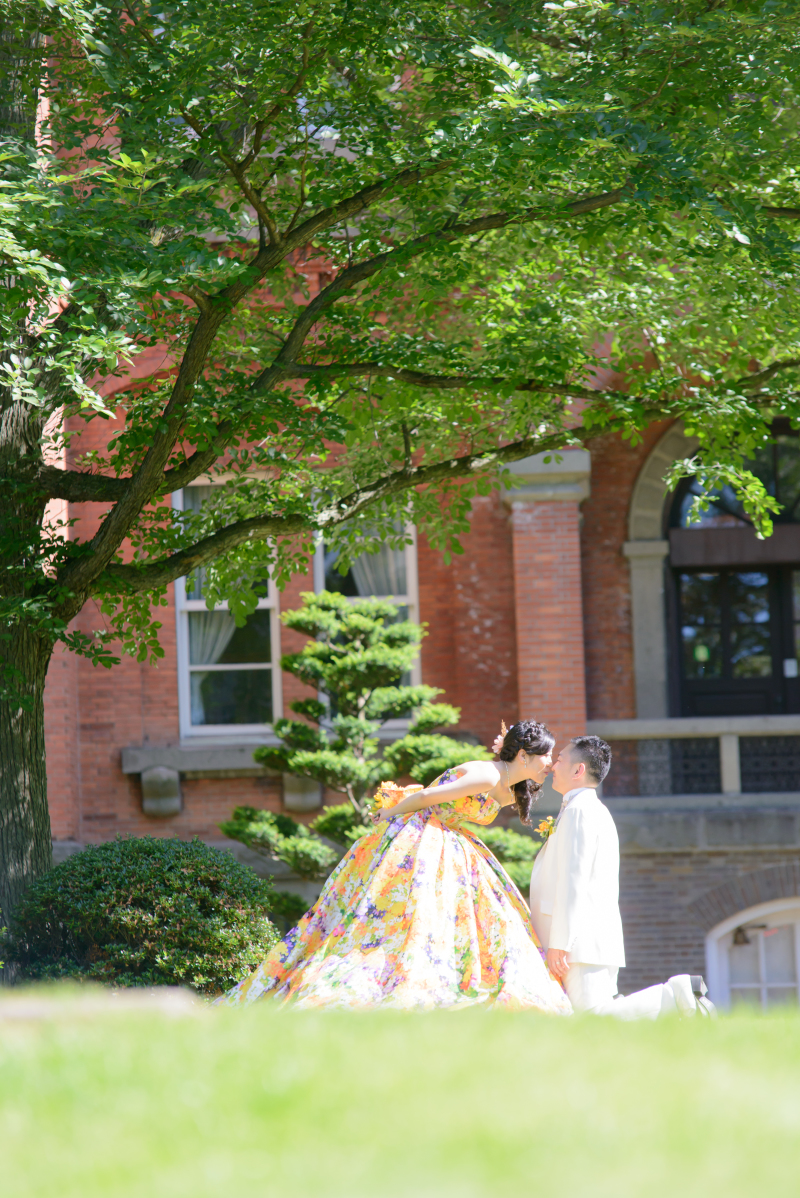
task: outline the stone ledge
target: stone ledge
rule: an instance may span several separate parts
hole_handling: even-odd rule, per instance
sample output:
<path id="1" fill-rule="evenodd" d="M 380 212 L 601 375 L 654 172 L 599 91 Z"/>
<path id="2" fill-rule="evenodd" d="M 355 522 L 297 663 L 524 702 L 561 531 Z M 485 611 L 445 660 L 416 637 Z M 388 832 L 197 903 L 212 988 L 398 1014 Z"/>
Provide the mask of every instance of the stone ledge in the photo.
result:
<path id="1" fill-rule="evenodd" d="M 565 501 L 582 502 L 590 495 L 591 455 L 586 449 L 569 448 L 559 452 L 541 453 L 509 464 L 509 472 L 519 480 L 519 485 L 507 490 L 503 497 L 506 505 L 523 504 L 548 501 Z"/>
<path id="2" fill-rule="evenodd" d="M 710 794 L 673 794 L 654 796 L 600 797 L 613 814 L 646 813 L 671 813 L 684 812 L 746 810 L 755 818 L 764 811 L 779 809 L 792 809 L 800 811 L 800 792 L 758 792 L 754 793 Z"/>
<path id="3" fill-rule="evenodd" d="M 269 770 L 255 762 L 252 755 L 257 743 L 239 743 L 222 745 L 189 747 L 180 745 L 162 747 L 140 746 L 124 747 L 121 752 L 121 769 L 124 774 L 136 774 L 155 767 L 165 767 L 193 777 L 204 777 L 217 774 L 225 776 L 253 776 L 278 775 L 277 771 Z"/>
<path id="4" fill-rule="evenodd" d="M 587 721 L 587 733 L 597 735 L 606 740 L 667 739 L 713 737 L 732 734 L 742 736 L 800 735 L 800 714 L 787 715 L 737 716 L 685 717 L 657 719 L 619 719 Z"/>
<path id="5" fill-rule="evenodd" d="M 614 800 L 610 807 L 618 830 L 621 853 L 626 856 L 665 853 L 753 852 L 797 849 L 800 858 L 800 795 L 780 796 L 793 802 L 775 803 L 775 796 L 757 796 L 762 802 L 733 805 L 722 803 L 712 806 L 707 803 L 691 808 L 665 810 L 640 803 L 620 810 Z"/>

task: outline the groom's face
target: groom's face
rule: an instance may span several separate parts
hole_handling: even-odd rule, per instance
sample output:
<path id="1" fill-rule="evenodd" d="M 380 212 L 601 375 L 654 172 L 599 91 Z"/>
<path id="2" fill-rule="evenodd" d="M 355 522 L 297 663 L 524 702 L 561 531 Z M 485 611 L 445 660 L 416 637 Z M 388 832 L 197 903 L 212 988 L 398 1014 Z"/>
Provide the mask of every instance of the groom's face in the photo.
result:
<path id="1" fill-rule="evenodd" d="M 577 782 L 576 775 L 580 772 L 579 763 L 574 762 L 570 744 L 562 748 L 556 761 L 552 768 L 552 784 L 555 791 L 563 795 L 576 786 Z"/>

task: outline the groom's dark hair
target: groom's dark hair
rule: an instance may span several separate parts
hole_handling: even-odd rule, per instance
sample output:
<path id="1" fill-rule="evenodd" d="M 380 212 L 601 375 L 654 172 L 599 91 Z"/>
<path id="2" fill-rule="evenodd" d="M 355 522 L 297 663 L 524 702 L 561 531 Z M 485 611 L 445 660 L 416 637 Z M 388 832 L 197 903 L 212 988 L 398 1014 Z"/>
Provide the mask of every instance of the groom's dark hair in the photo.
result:
<path id="1" fill-rule="evenodd" d="M 572 738 L 569 743 L 574 761 L 585 763 L 586 771 L 597 784 L 602 783 L 608 774 L 612 759 L 612 753 L 609 745 L 600 738 L 594 735 L 585 735 Z"/>

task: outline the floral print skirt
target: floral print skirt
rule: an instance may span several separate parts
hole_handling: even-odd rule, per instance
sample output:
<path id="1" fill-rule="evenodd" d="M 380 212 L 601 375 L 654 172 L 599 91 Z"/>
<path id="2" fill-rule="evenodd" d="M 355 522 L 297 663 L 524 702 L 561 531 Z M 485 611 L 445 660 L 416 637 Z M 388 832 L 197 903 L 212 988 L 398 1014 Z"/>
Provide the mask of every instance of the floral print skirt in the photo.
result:
<path id="1" fill-rule="evenodd" d="M 256 971 L 217 1002 L 236 1006 L 269 997 L 301 1007 L 333 1006 L 359 1008 L 425 1009 L 483 1004 L 567 1014 L 572 1010 L 562 987 L 547 970 L 523 897 L 490 851 L 470 832 L 448 825 L 433 807 L 391 820 L 357 841 L 331 874 L 316 904 L 273 950 Z"/>

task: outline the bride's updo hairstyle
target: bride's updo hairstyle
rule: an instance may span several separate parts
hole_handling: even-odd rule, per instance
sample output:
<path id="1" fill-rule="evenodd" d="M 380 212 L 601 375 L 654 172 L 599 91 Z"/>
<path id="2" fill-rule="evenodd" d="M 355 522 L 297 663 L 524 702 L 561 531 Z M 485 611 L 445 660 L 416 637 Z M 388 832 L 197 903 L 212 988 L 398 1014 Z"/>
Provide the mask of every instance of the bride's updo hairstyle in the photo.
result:
<path id="1" fill-rule="evenodd" d="M 521 750 L 532 756 L 541 756 L 551 752 L 555 744 L 555 738 L 546 726 L 536 721 L 520 721 L 507 731 L 498 755 L 500 760 L 511 763 Z M 530 779 L 524 779 L 514 785 L 515 805 L 520 819 L 523 824 L 529 825 L 531 808 L 543 786 Z"/>

